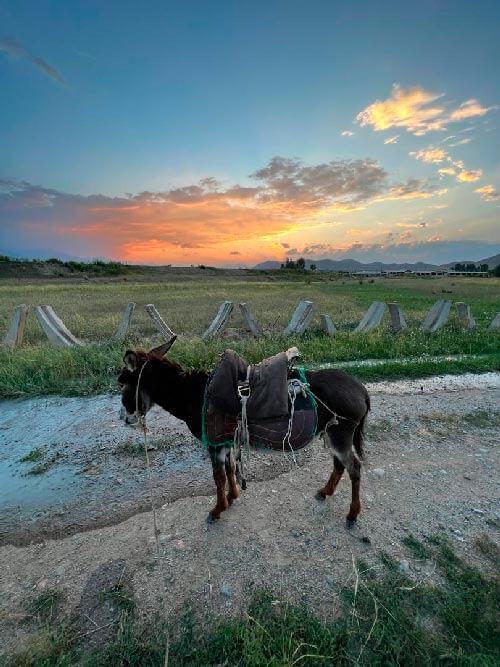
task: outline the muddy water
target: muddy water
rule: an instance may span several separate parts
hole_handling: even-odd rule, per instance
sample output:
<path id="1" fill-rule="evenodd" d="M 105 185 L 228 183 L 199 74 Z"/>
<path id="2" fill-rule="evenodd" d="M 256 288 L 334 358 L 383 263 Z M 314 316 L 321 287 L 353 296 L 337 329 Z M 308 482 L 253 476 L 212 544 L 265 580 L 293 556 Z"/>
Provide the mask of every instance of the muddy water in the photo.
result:
<path id="1" fill-rule="evenodd" d="M 22 541 L 29 540 L 31 535 L 55 535 L 106 523 L 111 519 L 127 516 L 146 506 L 148 497 L 148 481 L 141 452 L 143 437 L 139 430 L 124 426 L 118 417 L 119 397 L 110 395 L 91 398 L 50 398 L 10 401 L 0 403 L 0 544 L 18 538 Z M 205 452 L 189 434 L 182 424 L 156 407 L 150 412 L 148 441 L 152 447 L 152 483 L 161 501 L 163 486 L 169 486 L 171 495 L 185 495 L 193 476 L 198 491 L 196 469 L 206 473 Z M 42 453 L 37 461 L 21 462 L 22 457 L 39 448 Z M 170 477 L 175 477 L 175 484 L 168 485 Z"/>
<path id="2" fill-rule="evenodd" d="M 0 544 L 11 543 L 22 544 L 48 537 L 55 537 L 114 523 L 150 507 L 149 482 L 142 451 L 143 436 L 137 429 L 125 426 L 118 418 L 119 398 L 116 394 L 90 398 L 64 398 L 56 397 L 0 402 Z M 148 414 L 148 442 L 151 449 L 151 480 L 156 505 L 190 495 L 211 495 L 214 489 L 206 453 L 200 443 L 191 436 L 186 426 L 157 407 Z M 451 392 L 476 391 L 497 394 L 500 387 L 500 373 L 488 373 L 480 375 L 444 376 L 422 380 L 374 383 L 366 385 L 374 398 L 372 419 L 383 418 L 390 402 L 404 409 L 403 396 L 418 397 L 423 409 L 433 410 Z M 278 453 L 254 453 L 251 458 L 249 472 L 251 479 L 270 479 L 290 468 L 290 461 Z M 307 463 L 314 454 L 314 447 L 298 452 L 299 466 Z M 38 461 L 20 462 L 21 458 L 38 448 L 42 451 Z"/>

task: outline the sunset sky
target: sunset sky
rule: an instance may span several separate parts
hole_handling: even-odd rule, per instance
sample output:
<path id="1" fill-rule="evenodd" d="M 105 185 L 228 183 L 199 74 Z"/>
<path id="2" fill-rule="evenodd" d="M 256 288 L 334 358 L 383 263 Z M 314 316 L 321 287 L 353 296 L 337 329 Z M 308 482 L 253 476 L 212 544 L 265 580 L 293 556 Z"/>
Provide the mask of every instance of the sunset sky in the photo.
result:
<path id="1" fill-rule="evenodd" d="M 264 260 L 297 257 L 443 263 L 455 260 L 477 260 L 500 252 L 500 3 L 424 0 L 415 3 L 324 0 L 177 2 L 0 0 L 0 253 L 110 258 L 136 263 L 250 265 Z"/>

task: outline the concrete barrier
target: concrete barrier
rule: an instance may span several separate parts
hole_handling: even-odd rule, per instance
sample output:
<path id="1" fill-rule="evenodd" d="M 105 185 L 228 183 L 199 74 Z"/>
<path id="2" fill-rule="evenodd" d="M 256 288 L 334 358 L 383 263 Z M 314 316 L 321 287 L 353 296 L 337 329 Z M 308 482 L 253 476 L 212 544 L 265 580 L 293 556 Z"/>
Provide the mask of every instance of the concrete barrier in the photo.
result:
<path id="1" fill-rule="evenodd" d="M 373 302 L 354 331 L 354 333 L 365 333 L 371 331 L 380 325 L 382 319 L 385 311 L 386 305 L 384 302 Z"/>
<path id="2" fill-rule="evenodd" d="M 488 329 L 492 331 L 500 331 L 500 312 L 499 312 L 492 321 L 489 326 Z"/>
<path id="3" fill-rule="evenodd" d="M 434 332 L 443 327 L 447 320 L 451 309 L 451 301 L 438 300 L 431 308 L 429 312 L 421 326 L 422 331 Z"/>
<path id="4" fill-rule="evenodd" d="M 56 346 L 61 347 L 66 347 L 83 346 L 83 343 L 70 332 L 59 317 L 56 314 L 50 305 L 35 306 L 34 313 L 39 323 L 51 343 Z"/>
<path id="5" fill-rule="evenodd" d="M 283 332 L 283 336 L 300 335 L 306 331 L 312 316 L 313 306 L 313 302 L 305 300 L 299 303 L 292 316 L 287 326 Z"/>
<path id="6" fill-rule="evenodd" d="M 246 326 L 250 332 L 255 338 L 259 338 L 262 336 L 262 332 L 257 325 L 253 317 L 247 304 L 243 302 L 244 303 L 239 303 L 239 308 L 244 322 Z"/>
<path id="7" fill-rule="evenodd" d="M 226 326 L 233 309 L 233 303 L 229 301 L 225 301 L 220 305 L 216 315 L 210 325 L 202 336 L 205 339 L 213 338 L 220 334 L 224 328 Z"/>
<path id="8" fill-rule="evenodd" d="M 475 328 L 476 324 L 475 320 L 471 312 L 470 306 L 463 302 L 457 302 L 456 305 L 459 321 L 462 327 L 466 329 L 471 330 Z"/>
<path id="9" fill-rule="evenodd" d="M 328 336 L 333 336 L 338 332 L 333 322 L 328 314 L 321 314 L 320 317 L 321 330 L 325 332 Z"/>
<path id="10" fill-rule="evenodd" d="M 146 311 L 153 321 L 159 332 L 165 336 L 167 340 L 169 340 L 176 335 L 164 321 L 153 304 L 148 304 L 144 307 Z"/>
<path id="11" fill-rule="evenodd" d="M 136 304 L 133 302 L 129 302 L 126 307 L 123 314 L 122 319 L 114 336 L 112 340 L 118 341 L 122 341 L 125 339 L 135 308 Z"/>
<path id="12" fill-rule="evenodd" d="M 389 312 L 391 319 L 391 329 L 395 332 L 400 332 L 406 329 L 407 327 L 406 321 L 403 313 L 396 302 L 388 303 Z"/>
<path id="13" fill-rule="evenodd" d="M 2 342 L 2 346 L 13 349 L 21 344 L 23 338 L 26 320 L 30 308 L 23 303 L 15 308 L 13 316 L 6 334 Z"/>

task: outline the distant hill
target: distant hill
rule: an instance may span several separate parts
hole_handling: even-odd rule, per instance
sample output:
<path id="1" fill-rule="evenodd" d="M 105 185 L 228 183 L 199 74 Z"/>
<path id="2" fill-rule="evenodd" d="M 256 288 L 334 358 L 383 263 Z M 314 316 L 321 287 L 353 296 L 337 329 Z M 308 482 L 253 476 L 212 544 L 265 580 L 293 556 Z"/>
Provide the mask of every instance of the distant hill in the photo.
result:
<path id="1" fill-rule="evenodd" d="M 462 260 L 459 262 L 452 262 L 447 264 L 441 265 L 445 268 L 449 268 L 453 266 L 458 263 L 466 264 L 468 263 L 472 263 L 478 266 L 482 264 L 488 264 L 489 269 L 493 269 L 500 264 L 500 254 L 498 254 L 487 258 L 473 262 L 469 260 Z"/>
<path id="2" fill-rule="evenodd" d="M 356 260 L 347 258 L 348 259 L 336 260 L 327 259 L 317 260 L 305 259 L 307 269 L 313 262 L 316 266 L 317 270 L 330 271 L 349 271 L 353 272 L 362 271 L 382 271 L 407 270 L 420 271 L 431 270 L 441 268 L 450 268 L 460 262 L 456 261 L 447 264 L 439 265 L 422 262 L 410 263 L 387 263 L 379 262 L 363 263 Z M 500 264 L 500 254 L 477 261 L 463 260 L 459 263 L 472 263 L 478 266 L 482 264 L 487 264 L 490 269 L 494 268 Z M 258 264 L 252 268 L 264 270 L 280 269 L 281 262 L 269 260 Z"/>

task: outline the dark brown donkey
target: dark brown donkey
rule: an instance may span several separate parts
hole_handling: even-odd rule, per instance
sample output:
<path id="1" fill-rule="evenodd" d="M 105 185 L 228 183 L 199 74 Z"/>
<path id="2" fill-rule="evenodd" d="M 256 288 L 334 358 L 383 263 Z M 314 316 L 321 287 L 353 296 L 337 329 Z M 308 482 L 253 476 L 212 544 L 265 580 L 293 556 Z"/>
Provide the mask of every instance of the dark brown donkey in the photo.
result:
<path id="1" fill-rule="evenodd" d="M 352 486 L 352 498 L 346 526 L 353 527 L 361 508 L 360 499 L 360 460 L 363 454 L 363 428 L 370 406 L 369 394 L 362 384 L 342 371 L 331 369 L 305 372 L 311 390 L 318 398 L 318 419 L 316 435 L 323 434 L 325 441 L 332 447 L 334 469 L 327 483 L 318 492 L 316 497 L 323 499 L 332 495 L 346 468 L 350 477 Z M 202 439 L 202 413 L 205 389 L 210 374 L 206 372 L 185 370 L 176 363 L 163 356 L 174 342 L 175 338 L 167 343 L 148 352 L 128 350 L 124 356 L 124 367 L 117 378 L 122 390 L 122 404 L 126 412 L 124 416 L 126 423 L 135 423 L 138 414 L 143 417 L 153 405 L 157 404 L 177 418 L 183 420 L 196 438 Z M 217 503 L 208 516 L 209 521 L 217 520 L 240 494 L 236 472 L 236 464 L 232 447 L 219 447 L 210 451 L 214 479 L 217 489 Z M 332 423 L 332 414 L 321 403 L 340 416 L 337 423 Z M 229 483 L 229 492 L 226 496 L 226 483 Z"/>

